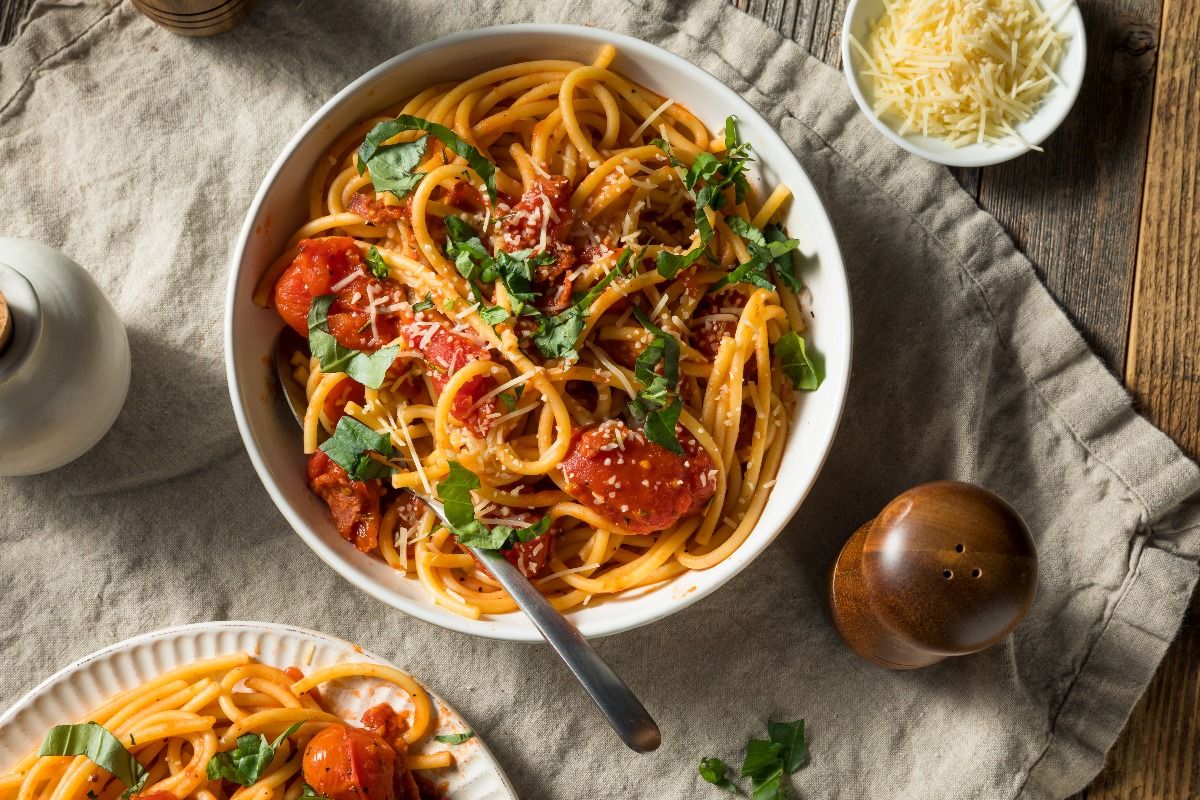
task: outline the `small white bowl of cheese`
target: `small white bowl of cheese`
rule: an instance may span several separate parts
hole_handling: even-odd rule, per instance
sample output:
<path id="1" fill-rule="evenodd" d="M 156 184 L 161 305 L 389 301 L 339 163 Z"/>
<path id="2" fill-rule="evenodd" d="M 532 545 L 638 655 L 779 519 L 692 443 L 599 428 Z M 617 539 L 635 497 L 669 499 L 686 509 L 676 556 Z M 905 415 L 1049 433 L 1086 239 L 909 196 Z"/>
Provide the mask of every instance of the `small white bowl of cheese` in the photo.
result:
<path id="1" fill-rule="evenodd" d="M 1086 62 L 1086 38 L 1082 15 L 1071 0 L 913 0 L 852 0 L 846 12 L 842 34 L 842 58 L 850 89 L 861 110 L 890 141 L 915 154 L 946 166 L 977 167 L 1000 163 L 1037 148 L 1065 120 L 1082 86 Z M 988 121 L 982 141 L 979 136 L 980 120 Z"/>

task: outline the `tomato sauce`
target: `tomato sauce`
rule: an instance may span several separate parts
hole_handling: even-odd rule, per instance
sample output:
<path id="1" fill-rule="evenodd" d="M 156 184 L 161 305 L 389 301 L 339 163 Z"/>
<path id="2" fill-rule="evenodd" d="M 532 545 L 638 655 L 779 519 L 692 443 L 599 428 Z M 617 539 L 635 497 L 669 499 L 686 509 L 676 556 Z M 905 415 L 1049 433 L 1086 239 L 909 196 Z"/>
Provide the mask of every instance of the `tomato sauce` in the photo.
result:
<path id="1" fill-rule="evenodd" d="M 309 459 L 307 471 L 309 485 L 312 491 L 323 499 L 329 507 L 335 527 L 340 535 L 362 552 L 371 552 L 377 547 L 380 518 L 380 491 L 379 481 L 352 481 L 346 471 L 322 451 L 318 450 Z"/>
<path id="2" fill-rule="evenodd" d="M 562 467 L 567 492 L 582 504 L 610 522 L 633 533 L 647 534 L 667 529 L 684 517 L 701 511 L 716 489 L 716 471 L 709 457 L 692 436 L 680 426 L 676 428 L 684 452 L 682 456 L 648 440 L 643 432 L 631 429 L 619 420 L 610 420 L 597 425 L 576 429 Z"/>
<path id="3" fill-rule="evenodd" d="M 425 322 L 409 322 L 403 329 L 404 335 L 422 355 L 429 369 L 429 375 L 436 389 L 441 392 L 458 369 L 479 360 L 491 360 L 490 352 L 473 341 L 437 323 Z M 494 399 L 488 399 L 472 411 L 472 407 L 496 385 L 491 377 L 485 375 L 472 378 L 459 390 L 452 403 L 451 414 L 478 436 L 485 436 L 491 424 L 490 415 L 496 411 Z"/>
<path id="4" fill-rule="evenodd" d="M 371 224 L 379 226 L 385 226 L 399 219 L 407 217 L 410 212 L 409 205 L 407 201 L 397 205 L 389 205 L 377 196 L 375 192 L 370 190 L 366 190 L 355 193 L 348 204 L 347 210 L 362 217 Z"/>
<path id="5" fill-rule="evenodd" d="M 577 261 L 573 246 L 565 241 L 573 221 L 570 205 L 570 181 L 564 176 L 539 176 L 534 186 L 527 190 L 500 223 L 500 247 L 508 252 L 531 249 L 538 253 L 550 253 L 556 258 L 553 262 L 536 266 L 533 285 L 540 298 L 536 304 L 544 313 L 553 314 L 565 310 L 571 303 L 572 281 L 569 274 Z"/>

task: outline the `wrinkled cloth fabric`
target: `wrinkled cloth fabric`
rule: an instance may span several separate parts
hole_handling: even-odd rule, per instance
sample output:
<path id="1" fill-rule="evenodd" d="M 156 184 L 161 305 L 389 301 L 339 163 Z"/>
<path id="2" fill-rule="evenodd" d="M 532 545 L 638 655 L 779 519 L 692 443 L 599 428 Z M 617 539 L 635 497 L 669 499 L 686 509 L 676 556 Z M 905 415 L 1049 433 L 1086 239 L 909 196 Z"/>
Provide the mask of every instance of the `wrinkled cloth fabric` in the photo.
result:
<path id="1" fill-rule="evenodd" d="M 748 736 L 763 736 L 767 719 L 807 719 L 812 759 L 791 781 L 798 795 L 813 798 L 1046 798 L 1067 796 L 1094 776 L 1177 630 L 1196 582 L 1200 537 L 1200 471 L 1131 407 L 1130 398 L 1085 344 L 1002 229 L 942 169 L 892 147 L 858 112 L 840 75 L 746 14 L 715 0 L 538 0 L 510 3 L 357 0 L 261 3 L 246 22 L 227 35 L 196 40 L 172 36 L 117 0 L 46 0 L 35 6 L 15 41 L 0 50 L 0 161 L 4 166 L 0 235 L 36 238 L 83 263 L 116 304 L 128 328 L 134 367 L 127 405 L 112 431 L 85 457 L 48 475 L 0 480 L 1 707 L 10 705 L 49 674 L 85 653 L 142 632 L 184 622 L 244 618 L 298 624 L 350 639 L 403 665 L 458 707 L 493 748 L 523 798 L 680 798 L 724 796 L 696 774 L 702 755 L 738 764 Z M 596 643 L 661 723 L 665 744 L 651 755 L 624 749 L 548 647 L 475 639 L 411 619 L 358 591 L 318 560 L 288 527 L 255 476 L 235 428 L 222 363 L 223 294 L 234 243 L 253 193 L 281 147 L 320 104 L 365 70 L 410 47 L 468 27 L 519 21 L 576 22 L 630 33 L 687 57 L 743 95 L 777 127 L 818 187 L 843 247 L 854 307 L 854 370 L 843 421 L 827 465 L 798 515 L 773 546 L 719 592 L 662 622 Z M 842 645 L 824 608 L 825 572 L 846 537 L 905 487 L 941 477 L 977 482 L 1004 495 L 1029 522 L 1041 555 L 1041 582 L 1033 611 L 1012 637 L 990 650 L 914 672 L 889 672 L 863 662 Z"/>

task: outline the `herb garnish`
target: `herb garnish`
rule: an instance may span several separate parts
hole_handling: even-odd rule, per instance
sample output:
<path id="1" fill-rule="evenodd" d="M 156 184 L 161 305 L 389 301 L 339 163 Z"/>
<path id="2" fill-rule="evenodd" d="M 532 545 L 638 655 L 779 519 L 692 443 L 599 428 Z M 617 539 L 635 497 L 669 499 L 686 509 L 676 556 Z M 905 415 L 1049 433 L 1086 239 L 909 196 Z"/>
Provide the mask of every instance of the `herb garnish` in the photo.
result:
<path id="1" fill-rule="evenodd" d="M 366 260 L 372 274 L 377 278 L 382 280 L 388 278 L 390 274 L 389 268 L 376 246 L 372 245 L 369 250 Z"/>
<path id="2" fill-rule="evenodd" d="M 88 722 L 80 724 L 54 726 L 47 734 L 39 751 L 38 756 L 74 756 L 83 755 L 95 764 L 110 773 L 127 787 L 121 797 L 126 798 L 140 790 L 150 774 L 129 752 L 115 735 L 96 722 Z"/>
<path id="3" fill-rule="evenodd" d="M 534 344 L 543 357 L 550 358 L 579 359 L 575 347 L 586 325 L 586 320 L 590 307 L 616 277 L 625 272 L 626 266 L 632 257 L 632 250 L 625 248 L 613 268 L 584 295 L 567 309 L 554 316 L 539 317 L 539 326 L 533 337 Z"/>
<path id="4" fill-rule="evenodd" d="M 262 734 L 247 733 L 238 737 L 236 745 L 232 750 L 216 753 L 208 762 L 206 768 L 207 777 L 211 780 L 225 779 L 242 786 L 250 786 L 257 782 L 274 758 L 276 749 L 302 726 L 303 722 L 296 722 L 270 744 Z"/>
<path id="5" fill-rule="evenodd" d="M 438 742 L 453 745 L 461 744 L 473 738 L 475 734 L 471 729 L 461 733 L 437 735 L 433 738 Z"/>
<path id="6" fill-rule="evenodd" d="M 428 142 L 428 137 L 422 137 L 414 142 L 388 145 L 382 143 L 404 131 L 422 130 L 438 139 L 450 150 L 467 161 L 468 166 L 476 172 L 483 181 L 490 199 L 494 202 L 497 196 L 495 181 L 495 166 L 476 149 L 447 127 L 410 115 L 401 115 L 396 118 L 379 123 L 370 131 L 359 150 L 358 171 L 361 176 L 366 168 L 371 170 L 372 179 L 377 191 L 391 191 L 399 198 L 412 191 L 424 175 L 411 172 L 420 162 Z"/>
<path id="7" fill-rule="evenodd" d="M 740 141 L 736 128 L 736 117 L 728 116 L 725 125 L 725 153 L 720 157 L 704 150 L 698 154 L 688 168 L 673 155 L 669 142 L 661 138 L 652 140 L 652 144 L 665 152 L 671 165 L 684 171 L 683 184 L 695 201 L 695 222 L 699 236 L 699 244 L 683 255 L 663 251 L 657 257 L 657 269 L 663 277 L 672 278 L 680 271 L 694 264 L 704 253 L 714 234 L 705 209 L 719 210 L 725 203 L 724 189 L 733 187 L 736 204 L 744 200 L 749 187 L 746 175 L 746 164 L 750 160 L 750 145 Z"/>
<path id="8" fill-rule="evenodd" d="M 760 230 L 740 217 L 726 216 L 725 221 L 731 231 L 746 241 L 751 258 L 731 271 L 709 287 L 706 293 L 713 293 L 728 285 L 739 283 L 746 283 L 773 291 L 776 287 L 770 276 L 769 269 L 791 289 L 798 290 L 802 286 L 796 274 L 790 253 L 799 246 L 798 240 L 788 238 L 779 226 L 768 226 L 766 231 Z"/>
<path id="9" fill-rule="evenodd" d="M 515 409 L 520 398 L 525 388 L 525 384 L 520 384 L 511 392 L 504 392 L 499 395 L 500 400 L 507 410 L 511 412 Z"/>
<path id="10" fill-rule="evenodd" d="M 548 514 L 529 527 L 521 528 L 505 525 L 494 525 L 490 529 L 475 518 L 471 491 L 480 488 L 481 484 L 476 475 L 456 461 L 449 461 L 449 473 L 437 486 L 438 497 L 442 500 L 449 527 L 462 545 L 487 550 L 505 550 L 517 542 L 527 542 L 545 533 L 549 528 L 551 520 Z"/>
<path id="11" fill-rule="evenodd" d="M 388 369 L 398 356 L 399 348 L 396 344 L 384 347 L 373 353 L 365 353 L 342 346 L 328 331 L 328 313 L 335 297 L 331 294 L 314 297 L 308 317 L 309 334 L 308 339 L 311 353 L 319 359 L 321 370 L 326 373 L 344 372 L 351 378 L 369 388 L 377 389 L 382 385 Z"/>
<path id="12" fill-rule="evenodd" d="M 318 794 L 313 787 L 303 781 L 301 785 L 302 788 L 301 797 L 307 800 L 330 800 L 328 797 Z"/>
<path id="13" fill-rule="evenodd" d="M 435 306 L 430 293 L 426 293 L 424 300 L 418 302 L 412 305 L 412 312 L 419 312 L 433 309 Z"/>
<path id="14" fill-rule="evenodd" d="M 500 280 L 503 284 L 510 301 L 512 316 L 537 315 L 531 304 L 539 297 L 533 286 L 535 267 L 556 262 L 557 256 L 550 253 L 535 254 L 529 249 L 509 253 L 502 250 L 492 257 L 472 228 L 462 218 L 451 216 L 445 219 L 447 231 L 446 253 L 454 262 L 457 270 L 468 282 L 474 297 L 481 305 L 480 313 L 489 324 L 494 325 L 511 317 L 503 308 L 486 304 L 481 286 Z"/>
<path id="15" fill-rule="evenodd" d="M 741 776 L 751 781 L 751 800 L 784 800 L 786 793 L 785 776 L 794 773 L 807 762 L 809 756 L 805 740 L 804 720 L 793 722 L 767 722 L 767 740 L 751 739 L 747 744 L 744 760 L 740 768 Z M 742 792 L 726 775 L 729 768 L 720 758 L 709 757 L 700 759 L 699 772 L 704 780 L 734 793 Z"/>
<path id="16" fill-rule="evenodd" d="M 680 345 L 678 339 L 659 328 L 635 305 L 632 310 L 637 319 L 653 336 L 651 343 L 644 349 L 635 361 L 635 377 L 644 386 L 629 403 L 629 409 L 634 418 L 642 422 L 648 440 L 681 455 L 683 451 L 675 432 L 676 424 L 682 408 L 682 403 L 675 393 L 678 386 Z M 657 371 L 661 363 L 661 374 Z"/>
<path id="17" fill-rule="evenodd" d="M 345 470 L 351 479 L 362 481 L 387 477 L 397 470 L 370 457 L 369 453 L 377 453 L 386 459 L 394 455 L 390 437 L 380 434 L 361 422 L 348 415 L 343 415 L 339 420 L 333 435 L 320 445 L 320 449 Z"/>
<path id="18" fill-rule="evenodd" d="M 796 331 L 788 331 L 775 343 L 775 353 L 779 356 L 782 370 L 797 390 L 812 391 L 817 389 L 825 377 L 824 363 L 819 353 L 813 352 L 810 356 L 805 341 Z"/>

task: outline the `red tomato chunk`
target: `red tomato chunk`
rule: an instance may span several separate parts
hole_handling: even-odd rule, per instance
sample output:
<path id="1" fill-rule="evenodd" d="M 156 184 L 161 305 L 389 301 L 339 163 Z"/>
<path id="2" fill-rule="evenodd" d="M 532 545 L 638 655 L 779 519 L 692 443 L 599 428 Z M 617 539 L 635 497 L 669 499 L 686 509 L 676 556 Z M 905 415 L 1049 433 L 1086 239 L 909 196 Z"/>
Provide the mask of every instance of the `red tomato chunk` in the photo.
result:
<path id="1" fill-rule="evenodd" d="M 352 481 L 346 471 L 322 451 L 318 450 L 309 459 L 307 471 L 310 489 L 328 504 L 335 526 L 339 534 L 362 552 L 371 552 L 377 547 L 380 518 L 380 489 L 378 481 Z"/>
<path id="2" fill-rule="evenodd" d="M 684 517 L 701 511 L 716 489 L 716 472 L 709 457 L 689 433 L 677 427 L 684 454 L 678 455 L 657 444 L 649 442 L 643 432 L 630 429 L 620 420 L 610 420 L 598 425 L 576 430 L 562 468 L 568 493 L 585 506 L 612 523 L 631 532 L 646 534 L 667 529 Z"/>

